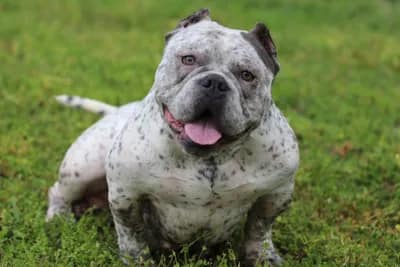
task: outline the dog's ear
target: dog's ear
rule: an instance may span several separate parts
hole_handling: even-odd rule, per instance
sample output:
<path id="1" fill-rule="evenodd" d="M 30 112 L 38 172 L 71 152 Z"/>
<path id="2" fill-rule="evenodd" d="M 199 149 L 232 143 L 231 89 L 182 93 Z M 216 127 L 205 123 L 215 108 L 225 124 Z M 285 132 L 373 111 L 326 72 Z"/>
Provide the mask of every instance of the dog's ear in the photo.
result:
<path id="1" fill-rule="evenodd" d="M 203 8 L 185 18 L 180 21 L 174 30 L 166 34 L 165 39 L 167 41 L 177 32 L 181 29 L 197 23 L 204 20 L 211 20 L 209 12 L 209 10 L 205 8 Z"/>
<path id="2" fill-rule="evenodd" d="M 263 23 L 257 23 L 255 27 L 249 33 L 252 37 L 256 39 L 268 55 L 269 57 L 272 61 L 272 67 L 271 65 L 274 75 L 275 75 L 279 72 L 280 68 L 280 66 L 277 57 L 277 51 L 269 30 Z"/>

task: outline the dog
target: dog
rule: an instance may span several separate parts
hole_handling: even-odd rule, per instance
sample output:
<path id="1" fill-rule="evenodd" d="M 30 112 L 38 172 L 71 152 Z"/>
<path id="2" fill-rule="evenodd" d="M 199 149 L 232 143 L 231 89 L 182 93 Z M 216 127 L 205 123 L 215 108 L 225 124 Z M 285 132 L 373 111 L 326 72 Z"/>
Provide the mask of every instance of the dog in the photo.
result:
<path id="1" fill-rule="evenodd" d="M 119 107 L 115 107 L 93 100 L 64 96 L 57 99 L 66 105 L 80 107 L 103 114 L 104 117 L 84 132 L 68 150 L 59 170 L 59 179 L 49 190 L 47 221 L 58 215 L 84 210 L 91 205 L 104 205 L 106 198 L 114 220 L 121 255 L 124 262 L 130 258 L 137 262 L 148 258 L 146 251 L 166 251 L 173 250 L 193 241 L 212 248 L 230 239 L 235 231 L 242 230 L 244 234 L 239 255 L 244 266 L 254 266 L 260 262 L 278 266 L 282 261 L 272 242 L 271 227 L 276 217 L 287 208 L 291 200 L 294 187 L 294 177 L 299 164 L 298 144 L 293 130 L 272 100 L 271 86 L 280 68 L 275 45 L 265 24 L 259 23 L 250 31 L 239 30 L 227 28 L 211 20 L 208 9 L 202 9 L 180 21 L 175 29 L 166 35 L 166 44 L 162 58 L 155 75 L 155 81 L 147 96 L 143 100 Z"/>

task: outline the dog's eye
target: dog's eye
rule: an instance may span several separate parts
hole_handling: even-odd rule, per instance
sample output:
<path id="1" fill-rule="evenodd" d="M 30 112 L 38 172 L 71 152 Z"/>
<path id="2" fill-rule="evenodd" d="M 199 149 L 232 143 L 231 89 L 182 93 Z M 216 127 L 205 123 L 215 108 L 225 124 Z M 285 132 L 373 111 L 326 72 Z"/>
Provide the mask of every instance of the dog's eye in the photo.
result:
<path id="1" fill-rule="evenodd" d="M 196 60 L 195 56 L 191 55 L 185 55 L 187 56 L 183 56 L 181 59 L 182 63 L 185 65 L 194 65 L 196 61 Z"/>
<path id="2" fill-rule="evenodd" d="M 249 82 L 254 80 L 255 78 L 255 77 L 251 72 L 247 71 L 242 71 L 240 75 L 241 79 L 243 79 L 245 81 Z"/>

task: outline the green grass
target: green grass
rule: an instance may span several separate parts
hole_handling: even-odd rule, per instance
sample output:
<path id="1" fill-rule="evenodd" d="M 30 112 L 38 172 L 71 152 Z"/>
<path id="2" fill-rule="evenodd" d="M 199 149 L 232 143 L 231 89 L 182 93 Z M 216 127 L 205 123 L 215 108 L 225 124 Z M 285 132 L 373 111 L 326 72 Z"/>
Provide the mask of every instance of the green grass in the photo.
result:
<path id="1" fill-rule="evenodd" d="M 67 148 L 84 129 L 99 118 L 95 115 L 61 107 L 54 102 L 53 96 L 63 93 L 87 96 L 115 104 L 120 104 L 142 98 L 152 84 L 154 72 L 162 54 L 164 34 L 173 28 L 179 19 L 204 6 L 209 7 L 214 18 L 231 27 L 251 29 L 256 22 L 263 21 L 269 24 L 278 47 L 282 69 L 274 85 L 273 94 L 278 105 L 287 116 L 299 137 L 301 152 L 301 165 L 297 178 L 294 202 L 290 211 L 278 218 L 274 232 L 276 245 L 286 260 L 286 266 L 400 266 L 400 2 L 395 0 L 323 1 L 301 0 L 205 1 L 137 1 L 87 0 L 83 1 L 35 0 L 0 0 L 0 266 L 123 266 L 119 260 L 115 234 L 109 213 L 87 214 L 77 223 L 61 220 L 49 225 L 44 224 L 48 188 L 56 179 L 57 168 Z"/>

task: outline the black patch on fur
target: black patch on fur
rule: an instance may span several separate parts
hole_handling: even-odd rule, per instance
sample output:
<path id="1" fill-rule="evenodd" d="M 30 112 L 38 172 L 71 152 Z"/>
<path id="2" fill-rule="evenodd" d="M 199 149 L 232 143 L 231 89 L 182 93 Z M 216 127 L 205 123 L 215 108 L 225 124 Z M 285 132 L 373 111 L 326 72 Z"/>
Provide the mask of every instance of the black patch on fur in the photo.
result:
<path id="1" fill-rule="evenodd" d="M 215 179 L 217 178 L 218 174 L 218 167 L 214 159 L 212 158 L 206 161 L 206 167 L 199 170 L 198 172 L 200 175 L 202 177 L 206 179 L 210 182 L 211 185 L 209 186 L 213 187 L 214 185 Z"/>
<path id="2" fill-rule="evenodd" d="M 272 70 L 274 76 L 279 72 L 280 68 L 277 58 L 277 52 L 273 41 L 269 31 L 265 25 L 261 23 L 257 23 L 255 28 L 250 32 L 247 33 L 243 32 L 241 34 L 245 40 L 249 42 L 255 49 L 257 53 L 261 59 L 268 68 Z"/>
<path id="3" fill-rule="evenodd" d="M 165 39 L 168 42 L 169 39 L 177 32 L 181 29 L 197 23 L 203 20 L 210 20 L 209 11 L 208 9 L 204 8 L 203 8 L 185 18 L 180 21 L 174 30 L 166 34 Z"/>

